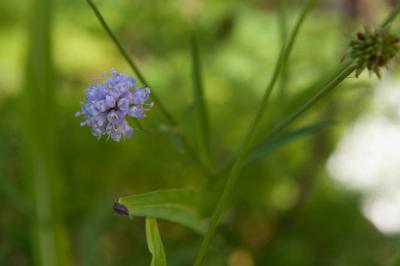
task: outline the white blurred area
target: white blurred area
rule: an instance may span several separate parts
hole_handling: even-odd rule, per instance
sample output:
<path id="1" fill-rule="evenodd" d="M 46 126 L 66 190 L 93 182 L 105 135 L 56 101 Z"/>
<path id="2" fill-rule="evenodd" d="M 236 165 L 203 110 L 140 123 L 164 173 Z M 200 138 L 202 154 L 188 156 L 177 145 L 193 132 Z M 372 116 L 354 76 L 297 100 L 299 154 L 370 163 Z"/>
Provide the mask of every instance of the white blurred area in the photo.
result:
<path id="1" fill-rule="evenodd" d="M 332 177 L 351 189 L 361 192 L 363 196 L 362 207 L 363 214 L 381 231 L 386 234 L 400 234 L 400 228 L 400 80 L 387 79 L 381 82 L 374 90 L 374 97 L 371 110 L 356 121 L 355 125 L 346 131 L 328 162 L 328 171 Z"/>

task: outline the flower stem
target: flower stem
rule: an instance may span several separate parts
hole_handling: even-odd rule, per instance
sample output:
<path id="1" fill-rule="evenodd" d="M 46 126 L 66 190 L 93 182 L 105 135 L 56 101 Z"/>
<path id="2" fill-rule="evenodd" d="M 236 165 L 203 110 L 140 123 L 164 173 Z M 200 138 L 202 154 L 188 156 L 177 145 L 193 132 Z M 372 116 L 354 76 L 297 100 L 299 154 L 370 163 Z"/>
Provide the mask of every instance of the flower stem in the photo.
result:
<path id="1" fill-rule="evenodd" d="M 269 134 L 266 139 L 271 139 L 275 137 L 279 133 L 287 126 L 290 124 L 309 109 L 311 107 L 319 100 L 330 91 L 336 87 L 353 72 L 355 68 L 350 64 L 346 64 L 345 66 L 341 67 L 337 74 L 335 74 L 333 78 L 320 90 L 311 98 L 305 103 L 296 111 L 285 119 L 275 127 L 272 130 Z"/>
<path id="2" fill-rule="evenodd" d="M 219 200 L 217 207 L 213 215 L 207 232 L 202 242 L 198 255 L 194 264 L 196 266 L 200 266 L 204 258 L 210 241 L 216 229 L 220 217 L 233 190 L 241 168 L 245 160 L 246 155 L 250 148 L 248 147 L 251 142 L 253 133 L 257 125 L 260 114 L 263 111 L 265 103 L 265 95 L 258 113 L 249 130 L 242 147 L 232 169 L 224 188 L 223 193 Z M 274 128 L 268 136 L 267 139 L 271 139 L 284 129 L 287 126 L 303 114 L 319 100 L 329 92 L 336 87 L 354 71 L 354 67 L 351 62 L 340 68 L 337 74 L 334 75 L 333 79 L 324 86 L 310 99 L 295 112 L 284 120 Z M 381 27 L 387 27 L 400 13 L 400 5 L 398 5 L 388 16 L 381 25 Z M 273 87 L 274 81 L 274 75 L 279 76 L 279 70 L 276 68 L 271 82 L 269 87 L 267 88 L 266 95 L 270 93 L 269 90 L 271 83 Z M 301 18 L 307 14 L 307 4 L 299 21 L 296 26 L 300 26 L 302 20 Z M 289 44 L 293 42 L 293 37 L 296 33 L 296 28 L 289 42 Z M 277 66 L 279 66 L 281 58 L 280 57 Z M 287 57 L 290 51 L 289 50 L 287 55 Z"/>
<path id="3" fill-rule="evenodd" d="M 121 54 L 143 85 L 151 87 L 138 67 L 135 62 L 131 59 L 126 51 L 120 42 L 110 28 L 106 22 L 104 18 L 92 0 L 85 0 L 89 5 L 95 14 L 97 18 L 102 26 L 119 50 Z M 183 147 L 187 153 L 198 166 L 199 168 L 205 175 L 210 176 L 212 175 L 212 171 L 205 165 L 203 163 L 185 136 L 180 133 L 177 133 Z M 159 107 L 162 113 L 166 119 L 168 124 L 172 127 L 177 127 L 178 125 L 177 121 L 173 117 L 159 99 L 153 91 L 151 94 L 151 98 L 155 105 Z M 139 121 L 136 118 L 135 121 L 139 128 L 143 130 L 143 128 Z"/>
<path id="4" fill-rule="evenodd" d="M 245 160 L 247 154 L 253 141 L 257 127 L 266 109 L 269 98 L 279 76 L 282 70 L 285 66 L 292 49 L 299 30 L 307 15 L 314 5 L 316 1 L 314 0 L 307 0 L 304 5 L 302 12 L 295 26 L 287 43 L 283 46 L 278 60 L 275 66 L 273 74 L 264 94 L 262 101 L 252 123 L 251 124 L 247 132 L 239 151 L 238 156 L 231 170 L 216 208 L 213 214 L 206 234 L 202 242 L 196 259 L 194 265 L 196 266 L 200 266 L 204 258 L 211 240 L 214 234 L 220 218 L 226 206 L 235 186 L 238 177 Z"/>
<path id="5" fill-rule="evenodd" d="M 383 22 L 381 25 L 381 27 L 385 27 L 390 25 L 399 14 L 400 12 L 400 4 L 398 4 L 387 17 Z"/>

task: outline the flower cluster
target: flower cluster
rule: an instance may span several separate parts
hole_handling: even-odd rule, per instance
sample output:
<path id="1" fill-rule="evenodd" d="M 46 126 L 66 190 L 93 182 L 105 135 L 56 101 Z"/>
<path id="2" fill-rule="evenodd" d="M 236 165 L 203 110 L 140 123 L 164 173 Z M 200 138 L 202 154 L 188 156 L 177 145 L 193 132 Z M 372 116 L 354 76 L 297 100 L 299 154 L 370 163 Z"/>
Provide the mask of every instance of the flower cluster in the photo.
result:
<path id="1" fill-rule="evenodd" d="M 349 50 L 347 54 L 353 61 L 356 68 L 356 75 L 357 77 L 366 69 L 376 74 L 380 79 L 381 75 L 380 71 L 382 67 L 387 67 L 389 63 L 397 54 L 399 50 L 399 46 L 398 46 L 400 39 L 397 35 L 390 33 L 389 28 L 381 28 L 374 30 L 367 28 L 362 32 L 357 32 L 355 39 L 350 42 Z"/>
<path id="2" fill-rule="evenodd" d="M 145 118 L 145 111 L 147 111 L 152 107 L 153 103 L 145 104 L 150 95 L 150 89 L 146 87 L 138 87 L 131 90 L 137 81 L 133 78 L 119 73 L 113 69 L 110 72 L 111 76 L 107 77 L 105 72 L 102 76 L 104 81 L 96 83 L 90 86 L 85 97 L 87 103 L 81 103 L 81 112 L 76 113 L 76 116 L 84 115 L 84 120 L 80 126 L 90 126 L 92 129 L 92 134 L 99 138 L 105 134 L 115 141 L 119 142 L 123 138 L 130 138 L 133 133 L 133 129 L 126 120 L 127 116 L 138 118 Z"/>

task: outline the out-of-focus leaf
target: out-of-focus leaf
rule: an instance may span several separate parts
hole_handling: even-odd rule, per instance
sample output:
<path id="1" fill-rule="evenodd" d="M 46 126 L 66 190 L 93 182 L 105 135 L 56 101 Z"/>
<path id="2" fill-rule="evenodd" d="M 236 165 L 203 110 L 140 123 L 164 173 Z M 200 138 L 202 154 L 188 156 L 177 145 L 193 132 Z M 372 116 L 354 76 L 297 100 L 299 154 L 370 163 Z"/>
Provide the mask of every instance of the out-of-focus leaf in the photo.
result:
<path id="1" fill-rule="evenodd" d="M 185 153 L 182 143 L 181 139 L 175 134 L 172 134 L 170 138 L 171 142 L 174 147 L 178 152 L 178 153 L 183 154 Z"/>
<path id="2" fill-rule="evenodd" d="M 79 249 L 79 255 L 82 265 L 89 266 L 94 265 L 98 265 L 100 259 L 95 252 L 99 249 L 100 243 L 98 240 L 102 235 L 111 221 L 112 215 L 107 207 L 106 203 L 111 200 L 103 195 L 102 199 L 96 200 L 96 205 L 92 206 L 88 210 L 85 218 L 83 222 L 82 227 L 80 234 Z"/>
<path id="3" fill-rule="evenodd" d="M 0 193 L 5 195 L 5 197 L 9 200 L 11 204 L 24 214 L 28 214 L 31 208 L 31 207 L 28 200 L 25 195 L 21 193 L 15 185 L 5 176 L 0 173 Z"/>
<path id="4" fill-rule="evenodd" d="M 162 241 L 160 235 L 156 219 L 152 217 L 147 217 L 146 220 L 146 233 L 147 245 L 149 250 L 152 255 L 152 257 L 151 266 L 165 266 L 167 265 L 166 261 L 166 257 Z"/>
<path id="5" fill-rule="evenodd" d="M 198 130 L 196 130 L 197 134 L 198 143 L 198 147 L 207 160 L 209 160 L 210 153 L 209 148 L 209 128 L 208 115 L 206 107 L 206 102 L 204 92 L 202 74 L 202 70 L 199 49 L 197 38 L 195 30 L 193 30 L 191 34 L 191 38 L 190 42 L 191 46 L 192 77 L 193 89 L 193 99 L 196 115 Z"/>
<path id="6" fill-rule="evenodd" d="M 26 23 L 28 30 L 26 59 L 24 82 L 21 93 L 21 135 L 23 139 L 24 176 L 26 176 L 29 189 L 30 200 L 33 210 L 32 235 L 35 246 L 35 264 L 45 266 L 63 266 L 70 265 L 67 239 L 62 222 L 63 210 L 65 204 L 61 204 L 60 200 L 63 196 L 61 173 L 59 162 L 58 143 L 58 111 L 56 99 L 56 92 L 55 75 L 52 52 L 53 48 L 52 38 L 53 26 L 53 5 L 57 1 L 47 0 L 29 1 L 29 19 Z"/>
<path id="7" fill-rule="evenodd" d="M 392 263 L 389 265 L 394 266 L 400 266 L 400 250 L 395 256 Z"/>
<path id="8" fill-rule="evenodd" d="M 149 216 L 164 219 L 187 226 L 200 233 L 204 233 L 206 229 L 207 224 L 202 215 L 203 210 L 207 207 L 210 196 L 204 190 L 186 189 L 170 189 L 168 190 L 162 190 L 119 198 L 118 203 L 120 205 L 117 211 L 121 214 L 127 214 L 132 217 L 135 216 Z M 124 213 L 124 207 L 128 213 Z"/>
<path id="9" fill-rule="evenodd" d="M 246 160 L 246 165 L 250 164 L 268 155 L 273 151 L 278 148 L 292 141 L 307 135 L 314 133 L 319 130 L 326 128 L 334 124 L 334 121 L 323 121 L 311 125 L 294 130 L 283 134 L 271 140 L 266 140 L 262 142 L 254 148 L 248 156 Z"/>

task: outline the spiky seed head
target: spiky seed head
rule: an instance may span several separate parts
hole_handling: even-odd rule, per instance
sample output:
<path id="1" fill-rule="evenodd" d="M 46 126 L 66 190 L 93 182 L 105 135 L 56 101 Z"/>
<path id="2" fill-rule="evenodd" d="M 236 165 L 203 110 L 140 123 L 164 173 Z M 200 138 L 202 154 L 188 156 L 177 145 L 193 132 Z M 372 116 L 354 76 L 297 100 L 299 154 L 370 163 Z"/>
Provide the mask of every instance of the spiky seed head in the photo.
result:
<path id="1" fill-rule="evenodd" d="M 348 51 L 346 57 L 353 61 L 356 71 L 356 78 L 367 68 L 371 73 L 375 73 L 379 79 L 381 76 L 381 69 L 388 66 L 391 60 L 397 55 L 399 48 L 400 37 L 390 32 L 388 28 L 381 28 L 373 30 L 373 29 L 366 27 L 363 32 L 357 32 L 354 39 L 350 42 Z"/>

